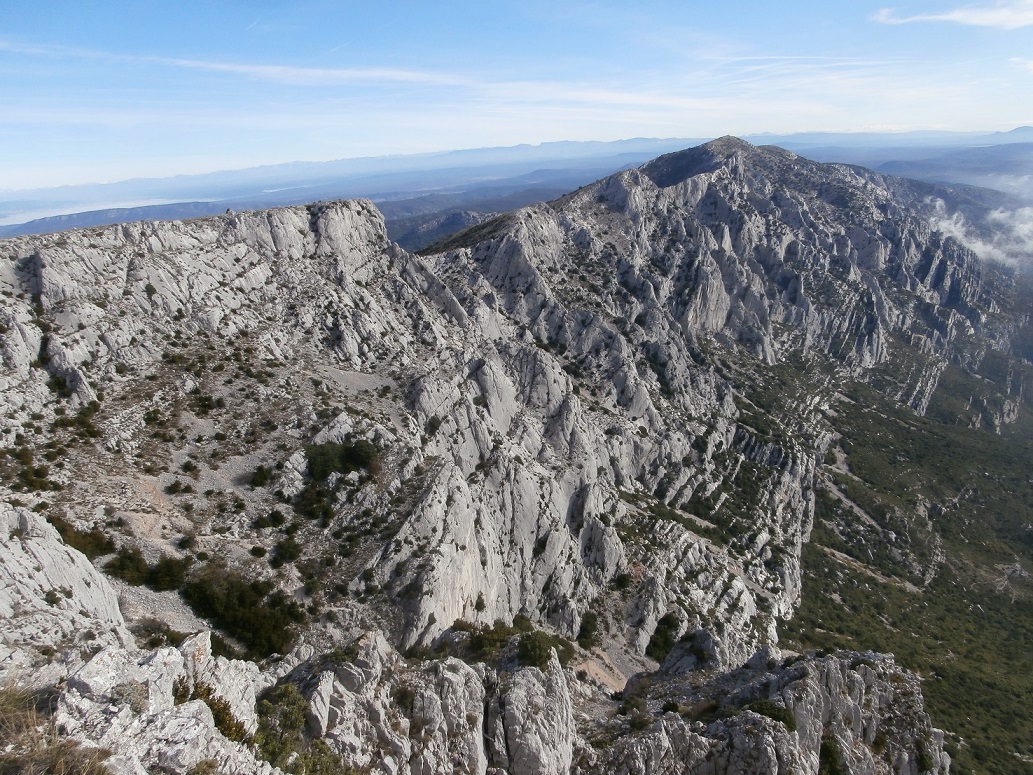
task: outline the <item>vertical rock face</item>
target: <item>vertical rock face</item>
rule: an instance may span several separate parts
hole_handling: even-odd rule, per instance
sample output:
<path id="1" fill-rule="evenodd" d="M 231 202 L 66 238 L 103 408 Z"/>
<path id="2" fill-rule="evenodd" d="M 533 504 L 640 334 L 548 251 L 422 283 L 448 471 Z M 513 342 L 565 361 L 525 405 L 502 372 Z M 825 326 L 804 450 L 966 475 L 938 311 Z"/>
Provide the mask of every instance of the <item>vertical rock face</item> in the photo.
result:
<path id="1" fill-rule="evenodd" d="M 42 517 L 24 508 L 0 504 L 0 675 L 0 684 L 25 684 L 39 687 L 58 680 L 81 663 L 80 650 L 128 646 L 133 638 L 127 630 L 114 592 L 106 577 L 97 571 L 82 554 L 66 546 L 55 529 Z"/>
<path id="2" fill-rule="evenodd" d="M 728 679 L 740 700 L 729 717 L 705 720 L 692 703 L 715 702 L 722 675 L 775 645 L 801 594 L 801 550 L 813 527 L 816 470 L 833 438 L 832 407 L 841 379 L 867 380 L 888 364 L 906 364 L 882 390 L 922 412 L 949 362 L 971 363 L 1008 346 L 1023 324 L 1009 274 L 979 262 L 898 201 L 886 179 L 726 138 L 605 179 L 560 199 L 476 225 L 419 257 L 388 243 L 380 215 L 369 202 L 342 202 L 165 224 L 135 224 L 0 242 L 0 395 L 5 503 L 23 500 L 80 531 L 103 530 L 152 569 L 163 558 L 191 562 L 190 579 L 225 580 L 239 571 L 258 602 L 302 620 L 305 646 L 275 666 L 215 656 L 205 634 L 151 654 L 133 651 L 110 585 L 26 506 L 6 506 L 7 538 L 0 528 L 4 664 L 24 665 L 89 629 L 100 652 L 87 665 L 72 664 L 61 719 L 71 734 L 117 751 L 129 762 L 181 771 L 213 757 L 226 772 L 262 771 L 253 751 L 216 732 L 212 707 L 225 709 L 258 740 L 262 691 L 290 684 L 305 698 L 305 733 L 351 766 L 395 772 L 815 772 L 823 755 L 858 773 L 941 771 L 947 767 L 908 674 L 876 658 L 871 668 L 841 656 L 783 666 Z M 530 667 L 513 654 L 514 621 L 583 643 L 584 681 L 555 659 Z M 652 694 L 623 713 L 600 687 L 661 664 L 674 715 Z M 1008 376 L 1002 400 L 970 411 L 997 425 L 1015 419 L 1023 383 Z M 286 650 L 288 641 L 238 627 L 230 635 L 259 656 Z M 670 675 L 707 670 L 714 696 L 695 696 Z M 796 729 L 746 706 L 757 699 L 793 714 Z M 178 621 L 199 624 L 170 593 L 159 600 Z M 219 607 L 197 595 L 198 615 L 217 617 Z"/>
<path id="3" fill-rule="evenodd" d="M 511 684 L 503 697 L 502 720 L 505 735 L 507 767 L 511 772 L 524 772 L 539 775 L 559 775 L 570 771 L 575 733 L 571 703 L 566 680 L 554 651 L 545 672 L 532 667 L 520 671 L 513 676 Z"/>

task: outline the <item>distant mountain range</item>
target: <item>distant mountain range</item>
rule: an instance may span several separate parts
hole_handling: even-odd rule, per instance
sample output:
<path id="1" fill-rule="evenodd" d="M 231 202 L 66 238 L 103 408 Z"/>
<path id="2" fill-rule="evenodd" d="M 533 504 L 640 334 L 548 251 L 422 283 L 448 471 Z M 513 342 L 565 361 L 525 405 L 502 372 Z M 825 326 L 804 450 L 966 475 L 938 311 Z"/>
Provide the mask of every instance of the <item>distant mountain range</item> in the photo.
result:
<path id="1" fill-rule="evenodd" d="M 494 213 L 549 199 L 623 169 L 635 167 L 660 154 L 695 145 L 710 138 L 635 139 L 612 142 L 559 142 L 498 148 L 469 149 L 427 154 L 347 159 L 324 162 L 296 162 L 212 173 L 0 193 L 0 236 L 31 234 L 141 220 L 181 220 L 235 210 L 249 210 L 350 197 L 372 198 L 387 215 L 391 236 L 413 250 L 422 246 L 404 237 L 429 221 L 440 221 L 458 212 Z M 1033 127 L 1020 127 L 1008 132 L 810 133 L 787 135 L 761 134 L 747 137 L 754 144 L 780 146 L 813 160 L 856 164 L 890 174 L 939 183 L 963 184 L 993 188 L 1033 202 Z"/>

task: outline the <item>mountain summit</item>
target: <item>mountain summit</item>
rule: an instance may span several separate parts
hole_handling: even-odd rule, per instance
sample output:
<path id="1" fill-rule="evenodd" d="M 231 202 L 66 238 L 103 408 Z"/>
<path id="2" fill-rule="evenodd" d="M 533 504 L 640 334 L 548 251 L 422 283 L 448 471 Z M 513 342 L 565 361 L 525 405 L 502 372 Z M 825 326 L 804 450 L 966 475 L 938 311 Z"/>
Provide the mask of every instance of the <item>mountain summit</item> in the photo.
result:
<path id="1" fill-rule="evenodd" d="M 942 483 L 926 446 L 887 452 L 875 433 L 965 433 L 989 450 L 1026 416 L 1028 302 L 1023 279 L 935 231 L 907 185 L 857 168 L 810 163 L 788 152 L 724 137 L 472 227 L 415 256 L 388 241 L 381 215 L 365 200 L 93 229 L 1 242 L 4 483 L 0 573 L 5 574 L 0 666 L 8 680 L 61 683 L 57 722 L 75 740 L 113 750 L 112 771 L 194 771 L 212 761 L 225 773 L 288 771 L 483 772 L 542 773 L 633 771 L 713 772 L 947 772 L 942 736 L 925 713 L 918 678 L 874 651 L 813 651 L 807 573 L 831 561 L 828 584 L 877 583 L 937 604 L 941 580 L 1012 556 L 1014 521 L 1002 520 L 984 556 L 953 553 L 969 539 L 969 496 Z M 779 650 L 787 628 L 801 654 Z M 893 466 L 909 466 L 910 481 L 893 477 Z"/>

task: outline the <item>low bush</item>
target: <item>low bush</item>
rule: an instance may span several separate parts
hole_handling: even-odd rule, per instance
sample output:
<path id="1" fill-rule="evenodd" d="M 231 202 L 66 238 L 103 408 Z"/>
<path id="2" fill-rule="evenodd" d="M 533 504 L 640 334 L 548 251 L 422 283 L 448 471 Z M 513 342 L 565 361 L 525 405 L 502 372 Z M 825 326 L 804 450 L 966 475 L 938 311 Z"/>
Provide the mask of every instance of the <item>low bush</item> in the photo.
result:
<path id="1" fill-rule="evenodd" d="M 145 582 L 146 586 L 157 591 L 169 591 L 177 589 L 184 583 L 188 571 L 193 561 L 190 557 L 180 559 L 164 556 L 148 569 L 147 578 Z"/>
<path id="2" fill-rule="evenodd" d="M 839 746 L 835 738 L 827 733 L 821 740 L 819 751 L 819 764 L 818 775 L 846 775 L 847 771 L 843 765 L 842 756 Z"/>
<path id="3" fill-rule="evenodd" d="M 80 531 L 64 519 L 55 515 L 50 515 L 47 519 L 57 530 L 61 537 L 67 545 L 81 552 L 91 559 L 115 552 L 115 546 L 111 538 L 101 530 L 95 527 L 87 531 Z"/>
<path id="4" fill-rule="evenodd" d="M 251 477 L 250 484 L 254 487 L 262 487 L 268 484 L 272 481 L 272 470 L 264 465 L 258 465 Z"/>
<path id="5" fill-rule="evenodd" d="M 166 646 L 177 646 L 186 639 L 188 634 L 173 630 L 165 623 L 153 617 L 148 617 L 139 621 L 130 628 L 132 632 L 145 648 L 154 649 Z"/>
<path id="6" fill-rule="evenodd" d="M 543 670 L 548 666 L 552 650 L 556 649 L 559 660 L 564 665 L 573 657 L 574 651 L 572 644 L 566 639 L 539 631 L 535 631 L 522 635 L 518 643 L 517 656 L 522 665 L 533 666 Z"/>
<path id="7" fill-rule="evenodd" d="M 93 401 L 79 409 L 76 415 L 69 417 L 65 416 L 57 417 L 53 423 L 52 429 L 69 428 L 82 438 L 99 438 L 102 434 L 93 421 L 101 406 L 99 401 Z"/>
<path id="8" fill-rule="evenodd" d="M 273 556 L 271 563 L 274 567 L 280 567 L 285 564 L 293 562 L 299 558 L 302 553 L 302 549 L 299 543 L 292 537 L 287 537 L 278 542 L 274 547 Z"/>
<path id="9" fill-rule="evenodd" d="M 658 662 L 662 662 L 674 646 L 680 622 L 676 614 L 672 612 L 664 615 L 659 621 L 646 649 L 646 655 Z"/>
<path id="10" fill-rule="evenodd" d="M 796 723 L 795 718 L 790 710 L 767 699 L 761 699 L 753 702 L 745 707 L 752 711 L 781 723 L 785 726 L 788 731 L 792 732 L 796 730 Z"/>
<path id="11" fill-rule="evenodd" d="M 138 548 L 129 548 L 123 547 L 116 555 L 104 565 L 105 572 L 134 586 L 145 585 L 156 591 L 168 591 L 178 589 L 184 582 L 192 561 L 190 557 L 181 559 L 165 556 L 158 560 L 153 566 L 148 564 Z"/>
<path id="12" fill-rule="evenodd" d="M 509 640 L 517 631 L 513 628 L 506 625 L 501 621 L 496 621 L 491 628 L 478 628 L 470 635 L 469 646 L 472 658 L 476 660 L 490 661 L 496 659 L 500 651 L 505 647 Z"/>
<path id="13" fill-rule="evenodd" d="M 311 740 L 305 733 L 305 722 L 308 703 L 294 684 L 284 684 L 272 688 L 263 693 L 258 704 L 259 725 L 253 739 L 262 758 L 287 772 L 308 775 L 356 775 L 356 771 L 344 765 L 339 757 L 321 740 Z"/>
<path id="14" fill-rule="evenodd" d="M 577 638 L 578 644 L 583 648 L 588 649 L 598 644 L 598 615 L 593 611 L 588 611 L 583 615 Z"/>
<path id="15" fill-rule="evenodd" d="M 305 620 L 304 610 L 296 603 L 287 601 L 282 594 L 272 594 L 272 584 L 268 582 L 251 581 L 239 573 L 216 565 L 210 565 L 181 587 L 181 595 L 194 612 L 209 619 L 220 629 L 241 643 L 251 656 L 262 658 L 274 653 L 287 653 L 295 640 L 290 626 Z"/>
<path id="16" fill-rule="evenodd" d="M 314 482 L 309 482 L 295 498 L 292 505 L 297 514 L 312 520 L 318 520 L 325 525 L 333 518 L 333 510 L 331 504 L 331 493 L 323 486 Z"/>
<path id="17" fill-rule="evenodd" d="M 361 440 L 343 444 L 331 442 L 318 445 L 308 445 L 305 450 L 309 473 L 315 480 L 322 480 L 334 473 L 344 474 L 363 469 L 375 474 L 379 469 L 379 452 L 376 446 L 367 440 Z"/>
<path id="18" fill-rule="evenodd" d="M 147 578 L 149 569 L 146 561 L 138 548 L 123 548 L 119 549 L 115 557 L 108 561 L 103 567 L 105 572 L 130 584 L 136 586 L 143 585 Z"/>
<path id="19" fill-rule="evenodd" d="M 252 526 L 256 529 L 262 529 L 272 527 L 281 527 L 285 522 L 285 515 L 277 509 L 273 509 L 267 516 L 258 517 L 253 521 Z"/>
<path id="20" fill-rule="evenodd" d="M 616 575 L 612 581 L 612 585 L 616 590 L 621 591 L 627 590 L 631 585 L 633 580 L 631 574 L 623 572 Z"/>
<path id="21" fill-rule="evenodd" d="M 196 682 L 191 689 L 185 678 L 179 678 L 173 686 L 173 699 L 176 704 L 199 700 L 205 703 L 211 710 L 215 726 L 223 736 L 232 741 L 239 742 L 246 740 L 248 736 L 244 724 L 233 715 L 232 708 L 229 702 L 216 694 L 211 686 L 202 682 Z"/>
<path id="22" fill-rule="evenodd" d="M 222 697 L 217 696 L 209 685 L 199 682 L 194 685 L 191 699 L 203 701 L 211 710 L 216 727 L 223 736 L 234 742 L 241 742 L 247 738 L 247 732 L 244 724 L 233 715 L 230 703 Z"/>

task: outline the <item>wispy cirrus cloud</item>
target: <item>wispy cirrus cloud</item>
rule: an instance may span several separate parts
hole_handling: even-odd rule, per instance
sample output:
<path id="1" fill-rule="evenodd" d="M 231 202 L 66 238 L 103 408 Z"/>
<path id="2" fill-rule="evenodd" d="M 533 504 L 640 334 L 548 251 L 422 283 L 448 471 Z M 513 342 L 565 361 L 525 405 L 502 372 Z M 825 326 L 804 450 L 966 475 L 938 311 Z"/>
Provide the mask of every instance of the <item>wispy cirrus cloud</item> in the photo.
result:
<path id="1" fill-rule="evenodd" d="M 766 92 L 780 84 L 783 91 L 827 89 L 840 93 L 872 88 L 879 94 L 886 90 L 884 79 L 899 62 L 818 56 L 702 56 L 694 61 L 690 79 L 667 78 L 664 88 L 643 88 L 640 82 L 634 84 L 577 79 L 531 80 L 494 79 L 483 74 L 383 67 L 324 68 L 279 64 L 237 62 L 116 52 L 81 48 L 20 43 L 0 38 L 0 50 L 31 57 L 154 66 L 243 78 L 254 81 L 301 87 L 346 87 L 408 86 L 445 89 L 456 99 L 487 100 L 508 104 L 538 104 L 595 105 L 605 108 L 691 110 L 718 106 L 736 113 L 743 98 L 764 99 Z"/>
<path id="2" fill-rule="evenodd" d="M 965 25 L 996 28 L 1006 30 L 1014 30 L 1033 25 L 1033 0 L 1005 0 L 991 4 L 968 5 L 951 10 L 935 13 L 902 16 L 892 9 L 881 9 L 872 16 L 873 20 L 880 23 L 896 25 L 923 22 L 950 22 Z"/>
<path id="3" fill-rule="evenodd" d="M 295 66 L 240 63 L 145 55 L 126 54 L 62 46 L 26 45 L 0 39 L 0 50 L 28 56 L 158 65 L 200 71 L 231 74 L 289 85 L 322 86 L 388 83 L 452 86 L 469 84 L 465 77 L 448 73 L 397 68 L 370 67 L 354 68 L 319 68 Z"/>
<path id="4" fill-rule="evenodd" d="M 199 60 L 155 57 L 140 57 L 143 61 L 177 67 L 214 72 L 227 73 L 285 84 L 315 86 L 350 85 L 366 83 L 382 83 L 386 82 L 449 86 L 469 84 L 469 80 L 461 76 L 437 72 L 390 68 L 317 68 L 275 65 L 241 64 Z"/>

